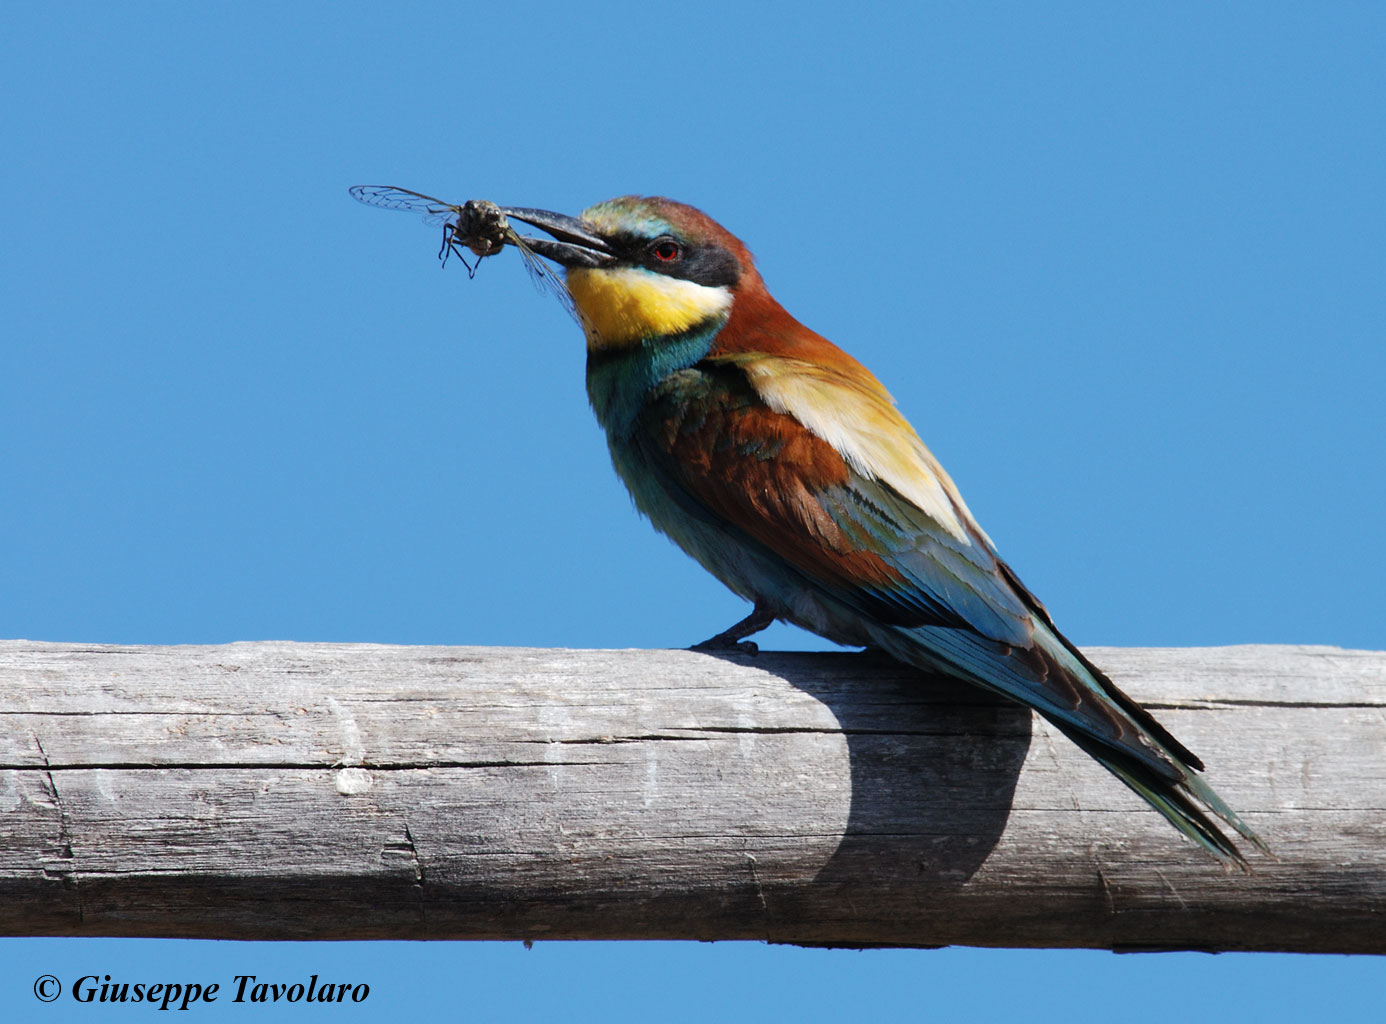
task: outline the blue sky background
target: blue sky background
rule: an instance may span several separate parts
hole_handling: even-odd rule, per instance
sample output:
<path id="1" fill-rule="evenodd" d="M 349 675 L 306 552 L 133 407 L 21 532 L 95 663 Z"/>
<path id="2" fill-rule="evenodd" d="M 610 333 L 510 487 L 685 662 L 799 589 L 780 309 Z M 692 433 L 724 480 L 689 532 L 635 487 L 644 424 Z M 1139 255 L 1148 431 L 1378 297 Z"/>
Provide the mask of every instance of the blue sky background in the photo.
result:
<path id="1" fill-rule="evenodd" d="M 1372 4 L 912 5 L 910 9 L 607 4 L 599 11 L 543 2 L 480 8 L 458 4 L 11 4 L 0 45 L 0 636 L 161 644 L 266 639 L 579 646 L 683 646 L 725 627 L 746 608 L 637 518 L 613 473 L 583 393 L 581 336 L 556 305 L 533 292 L 512 253 L 467 274 L 435 265 L 436 235 L 421 222 L 353 204 L 345 188 L 362 181 L 572 212 L 621 192 L 661 193 L 699 205 L 748 241 L 774 294 L 799 318 L 859 356 L 886 382 L 1007 557 L 1079 644 L 1158 645 L 1300 642 L 1383 648 L 1386 365 L 1386 12 Z M 372 984 L 367 1011 L 441 1019 L 744 1020 L 902 1017 L 947 1020 L 1287 1020 L 1378 1013 L 1386 971 L 1376 959 L 982 951 L 823 952 L 743 944 L 265 944 L 89 940 L 0 940 L 0 1006 L 52 1021 L 83 1007 L 33 1003 L 32 978 L 82 967 L 128 976 L 347 973 Z M 764 645 L 815 649 L 818 639 L 776 626 Z"/>

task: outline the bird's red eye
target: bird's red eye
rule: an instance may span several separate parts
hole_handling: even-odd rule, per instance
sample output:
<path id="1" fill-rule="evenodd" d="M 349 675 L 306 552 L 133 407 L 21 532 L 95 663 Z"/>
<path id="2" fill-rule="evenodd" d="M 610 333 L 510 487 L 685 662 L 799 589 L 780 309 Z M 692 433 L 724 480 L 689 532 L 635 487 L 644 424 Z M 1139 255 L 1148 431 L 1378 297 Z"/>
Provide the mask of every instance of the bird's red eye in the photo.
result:
<path id="1" fill-rule="evenodd" d="M 662 262 L 672 262 L 678 258 L 681 254 L 681 248 L 676 242 L 669 240 L 664 240 L 659 242 L 653 247 L 652 252 L 656 259 Z"/>

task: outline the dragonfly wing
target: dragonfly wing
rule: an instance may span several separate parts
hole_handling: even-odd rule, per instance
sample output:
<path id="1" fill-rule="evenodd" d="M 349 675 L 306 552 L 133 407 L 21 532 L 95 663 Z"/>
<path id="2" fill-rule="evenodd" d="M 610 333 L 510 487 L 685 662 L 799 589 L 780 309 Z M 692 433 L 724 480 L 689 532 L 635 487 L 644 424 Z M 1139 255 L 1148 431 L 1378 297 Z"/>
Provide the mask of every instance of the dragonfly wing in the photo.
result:
<path id="1" fill-rule="evenodd" d="M 511 227 L 506 227 L 506 241 L 520 252 L 527 272 L 531 280 L 539 291 L 557 299 L 571 317 L 576 321 L 580 322 L 574 301 L 565 281 L 557 275 L 554 269 L 533 251 L 522 236 Z"/>
<path id="2" fill-rule="evenodd" d="M 379 208 L 413 213 L 424 218 L 427 222 L 440 225 L 455 221 L 461 213 L 461 207 L 431 196 L 394 186 L 374 185 L 356 185 L 349 188 L 349 194 L 363 204 Z"/>

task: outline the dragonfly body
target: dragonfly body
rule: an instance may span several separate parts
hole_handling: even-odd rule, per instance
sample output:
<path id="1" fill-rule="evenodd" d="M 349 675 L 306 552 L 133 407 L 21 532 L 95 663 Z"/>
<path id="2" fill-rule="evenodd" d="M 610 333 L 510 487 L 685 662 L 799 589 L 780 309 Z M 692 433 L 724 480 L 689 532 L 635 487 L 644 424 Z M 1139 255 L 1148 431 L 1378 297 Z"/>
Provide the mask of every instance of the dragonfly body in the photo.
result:
<path id="1" fill-rule="evenodd" d="M 458 219 L 453 226 L 452 242 L 466 245 L 478 258 L 489 256 L 499 252 L 508 241 L 511 229 L 507 218 L 497 205 L 487 200 L 469 200 L 460 207 Z"/>
<path id="2" fill-rule="evenodd" d="M 438 256 L 445 265 L 449 254 L 456 254 L 464 263 L 472 275 L 476 267 L 467 263 L 460 250 L 465 246 L 480 258 L 497 254 L 507 243 L 518 239 L 500 207 L 488 200 L 469 200 L 461 204 L 455 204 L 424 194 L 393 186 L 353 186 L 349 193 L 359 201 L 368 205 L 418 214 L 428 222 L 442 225 L 442 242 Z"/>
<path id="3" fill-rule="evenodd" d="M 579 317 L 567 285 L 537 256 L 542 255 L 566 265 L 574 261 L 584 266 L 590 251 L 606 249 L 606 243 L 586 230 L 578 219 L 531 208 L 505 208 L 487 200 L 471 200 L 457 204 L 396 186 L 358 185 L 348 189 L 353 198 L 369 206 L 418 214 L 427 222 L 442 226 L 443 238 L 438 257 L 445 266 L 449 254 L 456 254 L 474 277 L 478 264 L 468 264 L 460 249 L 465 246 L 479 258 L 497 254 L 508 244 L 520 252 L 531 280 L 542 291 L 558 299 L 575 319 Z M 510 223 L 511 218 L 539 227 L 553 235 L 553 239 L 521 236 Z"/>

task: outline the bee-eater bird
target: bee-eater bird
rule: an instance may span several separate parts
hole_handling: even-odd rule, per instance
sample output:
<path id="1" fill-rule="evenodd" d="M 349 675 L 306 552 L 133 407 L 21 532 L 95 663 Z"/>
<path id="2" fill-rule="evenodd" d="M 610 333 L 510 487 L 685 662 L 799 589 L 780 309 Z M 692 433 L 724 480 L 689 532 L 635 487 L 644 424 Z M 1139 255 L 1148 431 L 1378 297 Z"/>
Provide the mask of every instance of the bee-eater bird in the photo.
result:
<path id="1" fill-rule="evenodd" d="M 701 647 L 731 647 L 778 619 L 845 645 L 874 647 L 923 670 L 945 672 L 1034 709 L 1154 807 L 1180 831 L 1230 865 L 1246 863 L 1214 815 L 1263 851 L 1264 844 L 1198 775 L 1204 764 L 1068 641 L 974 520 L 957 489 L 875 377 L 851 356 L 797 321 L 770 296 L 745 245 L 698 209 L 667 199 L 626 196 L 595 205 L 576 218 L 532 209 L 505 209 L 505 214 L 549 232 L 551 239 L 525 239 L 533 251 L 560 264 L 587 340 L 587 390 L 617 471 L 642 514 L 755 610 Z"/>

